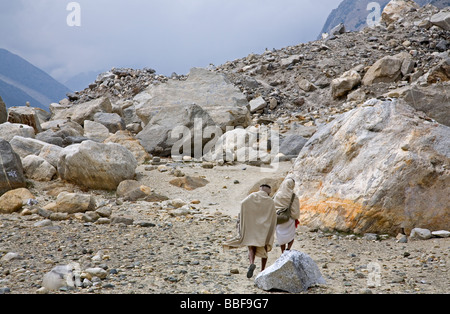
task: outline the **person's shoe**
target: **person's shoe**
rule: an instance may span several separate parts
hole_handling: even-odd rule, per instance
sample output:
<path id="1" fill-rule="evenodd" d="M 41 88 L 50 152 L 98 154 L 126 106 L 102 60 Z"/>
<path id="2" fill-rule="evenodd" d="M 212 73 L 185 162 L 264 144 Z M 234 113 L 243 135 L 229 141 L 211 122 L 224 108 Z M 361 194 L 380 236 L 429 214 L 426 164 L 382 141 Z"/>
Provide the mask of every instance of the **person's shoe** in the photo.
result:
<path id="1" fill-rule="evenodd" d="M 251 264 L 249 267 L 247 274 L 247 278 L 249 278 L 249 279 L 253 277 L 254 270 L 256 269 L 256 265 L 255 264 Z"/>

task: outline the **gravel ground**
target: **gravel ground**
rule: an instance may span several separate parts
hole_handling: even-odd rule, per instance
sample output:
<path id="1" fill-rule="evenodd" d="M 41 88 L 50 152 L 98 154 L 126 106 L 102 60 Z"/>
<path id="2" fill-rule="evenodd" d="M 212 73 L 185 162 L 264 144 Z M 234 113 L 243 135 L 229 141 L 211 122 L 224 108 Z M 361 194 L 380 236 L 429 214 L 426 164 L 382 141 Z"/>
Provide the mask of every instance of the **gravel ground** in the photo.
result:
<path id="1" fill-rule="evenodd" d="M 164 187 L 165 182 L 174 177 L 169 174 L 142 170 L 140 180 L 149 184 L 159 178 L 158 192 L 164 192 L 170 199 L 181 198 L 188 203 L 197 198 L 200 202 L 189 214 L 179 216 L 172 213 L 159 203 L 149 203 L 143 201 L 127 202 L 116 200 L 114 193 L 91 191 L 99 202 L 113 210 L 111 215 L 129 218 L 135 223 L 102 224 L 88 223 L 74 217 L 70 220 L 54 221 L 48 226 L 35 226 L 45 219 L 31 210 L 26 215 L 19 213 L 0 215 L 0 293 L 31 294 L 40 292 L 43 276 L 57 265 L 66 265 L 72 262 L 79 263 L 82 270 L 93 267 L 104 268 L 108 274 L 105 279 L 93 281 L 91 286 L 68 291 L 59 291 L 51 293 L 146 294 L 194 294 L 201 293 L 222 294 L 256 294 L 267 293 L 254 286 L 254 279 L 259 272 L 260 259 L 253 279 L 246 279 L 248 263 L 246 248 L 228 251 L 222 251 L 222 241 L 234 235 L 240 198 L 244 191 L 261 177 L 261 173 L 252 168 L 244 169 L 240 166 L 232 169 L 217 167 L 207 171 L 190 166 L 183 170 L 188 174 L 202 172 L 211 180 L 208 188 L 188 192 Z M 310 288 L 306 293 L 311 294 L 371 293 L 396 294 L 421 293 L 426 294 L 449 293 L 450 277 L 448 270 L 450 239 L 417 240 L 399 244 L 393 236 L 375 240 L 360 236 L 330 233 L 299 227 L 293 249 L 308 253 L 318 265 L 328 284 Z M 43 204 L 54 199 L 44 193 L 41 183 L 35 183 L 32 191 Z M 269 256 L 268 265 L 272 264 L 281 254 L 280 248 L 276 246 Z M 221 186 L 221 196 L 215 198 L 216 203 L 209 203 L 212 191 L 216 191 Z M 288 165 L 272 176 L 284 175 Z M 241 184 L 232 184 L 237 179 Z"/>

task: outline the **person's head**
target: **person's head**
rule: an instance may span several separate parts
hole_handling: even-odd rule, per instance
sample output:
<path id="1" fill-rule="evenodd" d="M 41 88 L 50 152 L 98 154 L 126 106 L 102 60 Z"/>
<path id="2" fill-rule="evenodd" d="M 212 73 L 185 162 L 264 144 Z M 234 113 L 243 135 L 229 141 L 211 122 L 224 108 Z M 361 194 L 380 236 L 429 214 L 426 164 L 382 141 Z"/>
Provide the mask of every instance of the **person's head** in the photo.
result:
<path id="1" fill-rule="evenodd" d="M 294 177 L 292 176 L 288 176 L 285 181 L 288 188 L 288 189 L 293 190 L 295 186 L 296 183 Z"/>
<path id="2" fill-rule="evenodd" d="M 266 192 L 269 196 L 271 193 L 271 188 L 270 186 L 266 184 L 262 184 L 260 187 L 260 190 Z"/>

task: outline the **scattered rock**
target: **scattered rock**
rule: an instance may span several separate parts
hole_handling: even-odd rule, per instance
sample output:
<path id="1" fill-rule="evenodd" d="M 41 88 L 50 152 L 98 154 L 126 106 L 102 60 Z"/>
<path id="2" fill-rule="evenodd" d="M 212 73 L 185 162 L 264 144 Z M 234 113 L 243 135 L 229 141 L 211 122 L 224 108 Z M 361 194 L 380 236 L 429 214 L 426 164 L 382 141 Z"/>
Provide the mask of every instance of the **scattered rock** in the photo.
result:
<path id="1" fill-rule="evenodd" d="M 118 131 L 125 130 L 126 128 L 125 123 L 121 117 L 116 113 L 107 113 L 99 112 L 94 115 L 94 121 L 99 123 L 105 126 L 109 131 L 109 132 L 114 134 Z"/>
<path id="2" fill-rule="evenodd" d="M 289 135 L 284 139 L 282 141 L 279 150 L 279 152 L 287 156 L 298 156 L 301 150 L 307 142 L 308 140 L 303 137 L 303 136 L 292 134 L 293 135 Z"/>
<path id="3" fill-rule="evenodd" d="M 22 158 L 24 158 L 29 155 L 39 155 L 39 154 L 43 147 L 44 147 L 49 144 L 48 143 L 35 139 L 30 138 L 26 138 L 18 136 L 15 136 L 10 142 L 11 146 L 18 155 Z"/>
<path id="4" fill-rule="evenodd" d="M 117 224 L 132 225 L 134 222 L 133 218 L 117 216 L 111 218 L 111 223 L 113 224 Z"/>
<path id="5" fill-rule="evenodd" d="M 432 236 L 432 234 L 430 230 L 421 228 L 415 228 L 413 229 L 412 229 L 410 234 L 409 239 L 414 240 L 426 240 L 431 238 Z"/>
<path id="6" fill-rule="evenodd" d="M 151 157 L 137 139 L 128 131 L 118 131 L 114 134 L 109 136 L 104 142 L 105 144 L 110 143 L 114 143 L 119 144 L 123 146 L 129 150 L 134 156 L 137 162 L 141 164 L 151 160 Z"/>
<path id="7" fill-rule="evenodd" d="M 110 135 L 110 133 L 106 126 L 100 123 L 88 120 L 87 120 L 85 121 L 84 122 L 84 136 L 89 139 L 95 141 L 100 142 L 100 143 L 107 139 Z"/>
<path id="8" fill-rule="evenodd" d="M 306 92 L 310 92 L 316 90 L 316 87 L 311 82 L 304 78 L 300 78 L 298 81 L 298 84 L 299 88 Z"/>
<path id="9" fill-rule="evenodd" d="M 170 184 L 187 190 L 190 191 L 194 190 L 198 188 L 206 186 L 209 182 L 208 180 L 198 177 L 184 176 L 186 177 L 178 178 L 174 179 L 170 181 Z"/>
<path id="10" fill-rule="evenodd" d="M 370 85 L 381 82 L 386 83 L 394 82 L 401 78 L 402 72 L 402 67 L 405 61 L 409 62 L 409 55 L 405 53 L 401 53 L 394 56 L 386 56 L 376 62 L 369 69 L 365 75 L 362 81 L 363 85 Z"/>
<path id="11" fill-rule="evenodd" d="M 253 113 L 264 109 L 267 107 L 267 103 L 261 96 L 257 98 L 252 100 L 249 104 L 250 106 L 250 112 Z"/>
<path id="12" fill-rule="evenodd" d="M 446 238 L 450 237 L 450 231 L 442 230 L 438 230 L 440 231 L 434 231 L 430 234 L 432 234 L 432 236 L 440 238 Z"/>
<path id="13" fill-rule="evenodd" d="M 35 197 L 28 189 L 24 188 L 19 188 L 17 189 L 11 190 L 3 194 L 0 198 L 0 213 L 6 214 L 10 214 L 18 211 L 31 199 L 35 199 Z"/>
<path id="14" fill-rule="evenodd" d="M 99 267 L 95 267 L 97 268 L 91 268 L 85 269 L 81 275 L 81 277 L 82 279 L 87 278 L 88 280 L 92 280 L 93 277 L 97 277 L 101 279 L 105 279 L 107 276 L 107 271 Z"/>
<path id="15" fill-rule="evenodd" d="M 397 242 L 400 243 L 405 243 L 409 242 L 407 240 L 407 236 L 403 234 L 399 233 L 396 237 Z"/>
<path id="16" fill-rule="evenodd" d="M 125 201 L 135 201 L 139 199 L 142 199 L 152 194 L 151 188 L 140 183 L 134 180 L 125 180 L 120 183 L 116 191 L 116 193 L 118 197 L 122 197 Z"/>
<path id="17" fill-rule="evenodd" d="M 438 84 L 425 88 L 418 86 L 411 86 L 404 89 L 404 94 L 400 95 L 410 106 L 419 111 L 426 113 L 427 115 L 443 125 L 450 126 L 450 102 L 446 91 L 450 88 L 450 82 L 447 82 Z"/>
<path id="18" fill-rule="evenodd" d="M 347 95 L 354 87 L 358 86 L 361 82 L 361 77 L 358 72 L 352 70 L 346 72 L 340 77 L 336 79 L 335 79 L 331 82 L 332 94 L 333 97 L 336 98 L 342 97 Z"/>
<path id="19" fill-rule="evenodd" d="M 32 226 L 37 227 L 39 227 L 37 228 L 52 226 L 53 224 L 51 220 L 49 219 L 45 219 L 37 222 Z M 49 213 L 48 217 L 50 217 L 51 213 Z"/>
<path id="20" fill-rule="evenodd" d="M 19 253 L 13 252 L 7 252 L 0 260 L 0 261 L 5 262 L 9 262 L 13 260 L 21 259 L 21 257 Z"/>
<path id="21" fill-rule="evenodd" d="M 71 193 L 63 192 L 58 195 L 56 202 L 56 211 L 62 213 L 74 214 L 75 213 L 83 213 L 87 211 L 94 211 L 96 206 L 95 199 L 92 195 L 87 194 Z"/>

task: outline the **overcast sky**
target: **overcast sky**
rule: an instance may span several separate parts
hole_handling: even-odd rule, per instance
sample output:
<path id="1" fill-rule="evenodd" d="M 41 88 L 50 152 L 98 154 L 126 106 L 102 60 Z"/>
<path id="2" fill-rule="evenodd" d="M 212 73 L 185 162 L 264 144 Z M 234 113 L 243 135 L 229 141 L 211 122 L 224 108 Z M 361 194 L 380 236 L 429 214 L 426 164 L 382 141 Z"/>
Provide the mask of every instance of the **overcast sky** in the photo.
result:
<path id="1" fill-rule="evenodd" d="M 81 72 L 106 70 L 113 67 L 152 68 L 162 74 L 169 75 L 173 72 L 186 75 L 193 66 L 205 67 L 211 63 L 219 65 L 232 60 L 244 57 L 251 53 L 261 53 L 266 49 L 279 48 L 315 40 L 320 32 L 330 12 L 340 4 L 340 0 L 79 0 L 81 26 L 68 27 L 67 18 L 72 12 L 66 9 L 71 0 L 0 0 L 0 47 L 19 55 L 63 82 Z"/>

